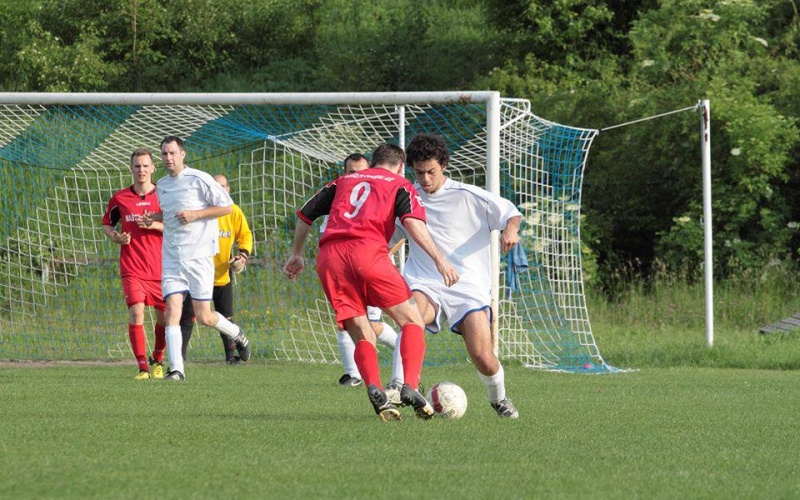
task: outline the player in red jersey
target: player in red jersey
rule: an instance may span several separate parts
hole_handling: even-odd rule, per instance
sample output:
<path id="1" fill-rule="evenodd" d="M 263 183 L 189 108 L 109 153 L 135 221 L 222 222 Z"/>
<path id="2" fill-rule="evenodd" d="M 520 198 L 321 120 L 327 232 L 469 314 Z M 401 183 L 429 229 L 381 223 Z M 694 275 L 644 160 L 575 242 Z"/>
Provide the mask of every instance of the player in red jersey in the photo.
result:
<path id="1" fill-rule="evenodd" d="M 132 185 L 115 193 L 111 198 L 102 219 L 104 233 L 112 241 L 120 245 L 120 271 L 126 303 L 129 309 L 129 320 L 128 331 L 133 352 L 140 370 L 136 380 L 162 379 L 164 375 L 162 364 L 165 346 L 165 304 L 161 295 L 161 254 L 163 225 L 159 222 L 147 229 L 140 218 L 145 211 L 156 212 L 160 210 L 155 185 L 151 179 L 155 169 L 151 152 L 144 147 L 132 152 L 130 168 L 133 178 Z M 156 310 L 155 343 L 150 362 L 154 367 L 151 375 L 148 365 L 144 324 L 145 306 L 152 306 Z M 121 226 L 119 233 L 115 228 L 119 222 Z"/>
<path id="2" fill-rule="evenodd" d="M 356 345 L 354 358 L 367 388 L 368 397 L 380 419 L 384 421 L 401 419 L 398 410 L 387 398 L 382 388 L 375 345 L 376 337 L 366 314 L 368 304 L 382 308 L 401 328 L 401 353 L 405 379 L 401 394 L 401 402 L 412 406 L 419 418 L 431 419 L 434 411 L 418 390 L 425 349 L 424 326 L 419 311 L 410 300 L 411 292 L 398 270 L 391 262 L 387 245 L 394 231 L 394 221 L 398 217 L 411 238 L 417 242 L 433 260 L 446 285 L 450 286 L 458 280 L 458 273 L 444 258 L 431 238 L 426 226 L 424 209 L 412 184 L 401 175 L 406 157 L 401 147 L 385 144 L 373 151 L 370 169 L 345 175 L 329 183 L 304 204 L 298 212 L 298 220 L 290 256 L 282 271 L 293 280 L 304 268 L 303 248 L 314 219 L 329 214 L 327 229 L 320 239 L 317 272 L 324 291 L 335 312 L 338 325 L 346 329 Z"/>

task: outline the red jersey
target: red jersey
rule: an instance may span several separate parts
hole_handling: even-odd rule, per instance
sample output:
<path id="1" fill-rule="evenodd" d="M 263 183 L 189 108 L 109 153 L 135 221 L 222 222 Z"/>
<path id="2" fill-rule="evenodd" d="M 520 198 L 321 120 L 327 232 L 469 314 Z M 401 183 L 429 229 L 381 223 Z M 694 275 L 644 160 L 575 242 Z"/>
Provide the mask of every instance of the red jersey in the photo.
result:
<path id="1" fill-rule="evenodd" d="M 394 232 L 395 219 L 399 218 L 401 222 L 408 216 L 425 221 L 425 211 L 417 191 L 409 181 L 401 176 L 382 168 L 372 168 L 344 175 L 330 182 L 310 199 L 296 214 L 309 225 L 320 216 L 329 214 L 327 226 L 319 242 L 320 248 L 331 241 L 357 239 L 369 239 L 387 244 Z"/>
<path id="2" fill-rule="evenodd" d="M 162 273 L 162 232 L 157 230 L 143 228 L 139 228 L 136 221 L 146 210 L 150 212 L 160 212 L 160 207 L 155 188 L 141 197 L 134 190 L 132 185 L 115 193 L 110 200 L 106 211 L 102 219 L 102 224 L 114 227 L 121 221 L 121 232 L 131 233 L 131 240 L 129 244 L 120 246 L 120 271 L 121 277 L 131 276 L 145 280 L 160 280 Z"/>

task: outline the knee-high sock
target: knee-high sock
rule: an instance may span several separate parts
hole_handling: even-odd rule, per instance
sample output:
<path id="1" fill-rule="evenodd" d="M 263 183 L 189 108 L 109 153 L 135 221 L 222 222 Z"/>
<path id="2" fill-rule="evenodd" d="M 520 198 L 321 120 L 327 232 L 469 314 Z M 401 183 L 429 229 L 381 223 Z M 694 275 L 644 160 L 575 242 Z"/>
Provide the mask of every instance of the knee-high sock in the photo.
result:
<path id="1" fill-rule="evenodd" d="M 418 389 L 419 385 L 422 367 L 424 361 L 425 345 L 424 330 L 419 326 L 412 323 L 407 323 L 402 329 L 400 337 L 400 352 L 401 352 L 405 383 L 410 385 L 414 389 Z"/>
<path id="2" fill-rule="evenodd" d="M 337 341 L 339 349 L 341 361 L 343 366 L 344 372 L 352 377 L 361 378 L 358 368 L 354 359 L 355 344 L 353 342 L 349 334 L 344 330 L 339 330 L 337 333 Z"/>
<path id="3" fill-rule="evenodd" d="M 165 332 L 165 327 L 161 325 L 156 324 L 154 329 L 155 337 L 155 343 L 153 351 L 152 356 L 155 361 L 159 363 L 163 362 L 164 352 L 166 347 Z"/>
<path id="4" fill-rule="evenodd" d="M 214 327 L 218 331 L 233 340 L 241 331 L 240 327 L 235 324 L 229 320 L 219 313 L 215 312 L 218 318 L 218 321 Z"/>
<path id="5" fill-rule="evenodd" d="M 377 352 L 372 344 L 366 340 L 361 340 L 356 343 L 354 353 L 354 359 L 364 382 L 366 386 L 375 385 L 382 388 L 381 383 Z"/>
<path id="6" fill-rule="evenodd" d="M 146 344 L 145 333 L 143 325 L 128 324 L 128 332 L 132 350 L 137 362 L 138 366 L 141 371 L 148 371 L 148 365 L 146 357 Z"/>
<path id="7" fill-rule="evenodd" d="M 166 326 L 165 332 L 165 336 L 170 369 L 173 371 L 179 371 L 185 374 L 184 367 L 184 362 L 181 350 L 182 344 L 182 336 L 180 326 L 176 325 Z"/>
<path id="8" fill-rule="evenodd" d="M 496 403 L 506 398 L 504 382 L 504 370 L 501 364 L 498 370 L 494 375 L 488 376 L 482 374 L 478 372 L 479 377 L 486 387 L 488 398 L 491 403 Z"/>
<path id="9" fill-rule="evenodd" d="M 398 335 L 396 331 L 387 323 L 383 321 L 383 328 L 381 334 L 377 336 L 377 341 L 382 345 L 392 348 L 396 347 Z"/>
<path id="10" fill-rule="evenodd" d="M 391 382 L 401 385 L 404 383 L 404 374 L 402 361 L 402 357 L 400 351 L 400 346 L 402 335 L 397 333 L 390 325 L 384 322 L 383 325 L 384 325 L 382 333 L 377 338 L 378 342 L 393 349 L 392 358 L 392 377 Z"/>

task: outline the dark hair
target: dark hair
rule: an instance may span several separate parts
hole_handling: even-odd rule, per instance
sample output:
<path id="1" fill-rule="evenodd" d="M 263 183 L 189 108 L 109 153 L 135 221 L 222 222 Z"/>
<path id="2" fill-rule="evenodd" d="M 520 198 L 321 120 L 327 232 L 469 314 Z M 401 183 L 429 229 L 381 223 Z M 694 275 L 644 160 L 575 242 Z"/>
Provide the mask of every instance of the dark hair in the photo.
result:
<path id="1" fill-rule="evenodd" d="M 130 158 L 132 163 L 136 157 L 143 156 L 149 156 L 152 162 L 153 159 L 153 155 L 150 149 L 146 148 L 136 148 L 132 153 Z"/>
<path id="2" fill-rule="evenodd" d="M 449 151 L 442 137 L 432 134 L 419 134 L 412 139 L 406 148 L 407 160 L 408 164 L 413 168 L 415 162 L 435 159 L 445 168 L 449 161 L 450 155 Z"/>
<path id="3" fill-rule="evenodd" d="M 394 167 L 399 165 L 405 163 L 406 156 L 402 148 L 393 144 L 382 144 L 375 149 L 372 155 L 372 159 L 369 167 L 375 167 L 382 164 L 386 164 Z"/>
<path id="4" fill-rule="evenodd" d="M 162 141 L 160 145 L 162 148 L 164 144 L 174 142 L 178 146 L 181 151 L 185 151 L 184 141 L 179 137 L 169 135 L 171 136 L 166 136 Z"/>
<path id="5" fill-rule="evenodd" d="M 360 161 L 365 160 L 368 162 L 370 161 L 363 154 L 359 153 L 352 153 L 345 158 L 342 165 L 346 167 L 347 163 L 353 161 Z"/>

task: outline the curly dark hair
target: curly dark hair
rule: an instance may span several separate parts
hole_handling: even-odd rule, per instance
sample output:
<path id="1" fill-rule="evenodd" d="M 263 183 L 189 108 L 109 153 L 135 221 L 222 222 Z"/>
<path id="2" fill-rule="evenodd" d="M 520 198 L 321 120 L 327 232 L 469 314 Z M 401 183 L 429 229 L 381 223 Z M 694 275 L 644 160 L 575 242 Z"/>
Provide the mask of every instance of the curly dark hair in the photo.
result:
<path id="1" fill-rule="evenodd" d="M 411 140 L 406 149 L 407 164 L 413 167 L 415 162 L 435 159 L 445 168 L 449 161 L 450 155 L 449 151 L 442 137 L 434 134 L 419 134 Z"/>

